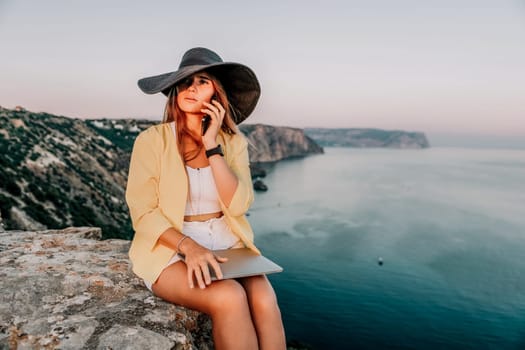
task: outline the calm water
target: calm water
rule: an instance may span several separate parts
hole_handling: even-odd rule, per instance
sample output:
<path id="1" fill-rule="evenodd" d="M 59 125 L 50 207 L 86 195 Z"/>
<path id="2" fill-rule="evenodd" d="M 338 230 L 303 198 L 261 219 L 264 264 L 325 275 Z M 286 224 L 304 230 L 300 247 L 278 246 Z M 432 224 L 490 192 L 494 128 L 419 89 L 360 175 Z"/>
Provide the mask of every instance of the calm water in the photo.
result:
<path id="1" fill-rule="evenodd" d="M 406 150 L 325 148 L 327 154 L 279 163 L 271 169 L 265 181 L 271 190 L 257 194 L 249 218 L 256 232 L 256 242 L 269 257 L 273 258 L 285 268 L 285 272 L 271 276 L 282 310 L 288 339 L 297 339 L 317 349 L 390 348 L 409 349 L 525 349 L 525 151 L 456 149 L 437 148 L 425 150 Z M 385 262 L 378 265 L 379 256 Z"/>

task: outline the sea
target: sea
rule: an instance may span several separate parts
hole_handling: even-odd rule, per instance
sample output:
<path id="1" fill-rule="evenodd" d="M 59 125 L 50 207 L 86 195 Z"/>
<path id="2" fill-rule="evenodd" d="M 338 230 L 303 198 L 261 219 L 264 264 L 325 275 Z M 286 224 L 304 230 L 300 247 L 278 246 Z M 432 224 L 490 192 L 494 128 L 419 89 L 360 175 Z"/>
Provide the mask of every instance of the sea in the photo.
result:
<path id="1" fill-rule="evenodd" d="M 311 349 L 525 349 L 525 150 L 448 148 L 442 147 L 414 150 L 339 148 L 326 147 L 325 154 L 278 162 L 266 167 L 268 174 L 263 180 L 269 188 L 267 192 L 258 192 L 248 217 L 255 232 L 257 244 L 266 255 L 284 268 L 282 273 L 269 275 L 280 305 L 288 342 L 301 344 Z"/>

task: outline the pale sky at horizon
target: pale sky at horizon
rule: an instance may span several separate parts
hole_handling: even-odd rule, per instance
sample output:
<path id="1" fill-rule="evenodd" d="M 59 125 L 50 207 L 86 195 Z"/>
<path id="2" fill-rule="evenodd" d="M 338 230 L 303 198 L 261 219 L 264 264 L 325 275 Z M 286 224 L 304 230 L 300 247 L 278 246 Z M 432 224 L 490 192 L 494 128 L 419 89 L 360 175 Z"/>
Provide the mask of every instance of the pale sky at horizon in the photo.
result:
<path id="1" fill-rule="evenodd" d="M 9 109 L 21 105 L 30 110 L 83 118 L 137 118 L 160 119 L 165 102 L 162 95 L 144 95 L 135 84 L 139 78 L 176 70 L 183 52 L 192 47 L 204 46 L 216 51 L 224 60 L 245 63 L 256 72 L 262 87 L 262 96 L 254 113 L 247 122 L 300 127 L 368 127 L 439 133 L 489 134 L 501 136 L 525 136 L 525 0 L 512 0 L 342 1 L 267 1 L 263 2 L 231 1 L 153 1 L 132 3 L 127 1 L 48 1 L 0 0 L 0 105 Z"/>

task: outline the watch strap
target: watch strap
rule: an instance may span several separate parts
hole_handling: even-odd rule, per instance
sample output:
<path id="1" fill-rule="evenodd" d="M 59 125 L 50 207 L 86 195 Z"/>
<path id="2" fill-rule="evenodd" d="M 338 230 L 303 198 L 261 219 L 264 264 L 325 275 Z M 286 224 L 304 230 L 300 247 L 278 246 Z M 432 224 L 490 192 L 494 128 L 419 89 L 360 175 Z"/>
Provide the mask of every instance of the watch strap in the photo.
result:
<path id="1" fill-rule="evenodd" d="M 217 154 L 221 156 L 224 156 L 221 145 L 219 144 L 215 147 L 211 149 L 205 151 L 206 157 L 208 158 L 212 156 L 213 155 Z"/>

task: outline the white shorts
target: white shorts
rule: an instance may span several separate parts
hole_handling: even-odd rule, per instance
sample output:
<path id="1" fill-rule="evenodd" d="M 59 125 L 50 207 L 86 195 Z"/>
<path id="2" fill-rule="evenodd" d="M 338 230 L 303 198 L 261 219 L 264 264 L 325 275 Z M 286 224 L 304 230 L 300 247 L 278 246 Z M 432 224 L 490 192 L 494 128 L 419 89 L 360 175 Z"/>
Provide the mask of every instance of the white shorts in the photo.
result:
<path id="1" fill-rule="evenodd" d="M 213 218 L 207 221 L 184 222 L 183 225 L 182 232 L 199 244 L 211 250 L 226 249 L 244 246 L 240 240 L 231 230 L 225 220 L 224 216 L 217 218 Z M 181 258 L 178 254 L 174 254 L 172 258 L 168 262 L 165 267 L 165 268 L 181 260 Z M 145 281 L 144 282 L 147 288 L 151 290 L 152 284 Z"/>

